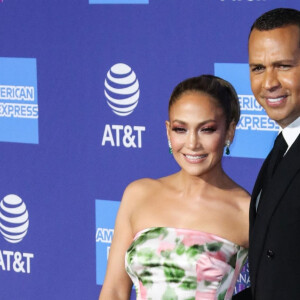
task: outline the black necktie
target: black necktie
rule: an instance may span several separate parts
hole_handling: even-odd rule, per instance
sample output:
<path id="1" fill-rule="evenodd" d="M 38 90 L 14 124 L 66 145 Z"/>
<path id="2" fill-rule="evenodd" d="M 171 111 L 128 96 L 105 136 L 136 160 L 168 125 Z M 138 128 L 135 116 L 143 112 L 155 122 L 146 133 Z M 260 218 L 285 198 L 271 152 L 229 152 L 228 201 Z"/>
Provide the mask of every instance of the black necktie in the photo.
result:
<path id="1" fill-rule="evenodd" d="M 271 179 L 275 172 L 278 165 L 282 158 L 288 147 L 288 146 L 281 132 L 277 137 L 274 143 L 274 145 L 272 150 L 271 155 L 268 166 L 267 167 L 267 173 L 268 181 Z"/>
<path id="2" fill-rule="evenodd" d="M 259 200 L 256 205 L 258 210 L 260 206 L 260 203 L 264 201 L 264 199 L 265 193 L 271 183 L 272 178 L 274 173 L 275 173 L 277 167 L 288 147 L 288 146 L 281 132 L 277 137 L 275 140 L 273 148 L 271 152 L 269 162 L 263 175 L 262 190 Z"/>

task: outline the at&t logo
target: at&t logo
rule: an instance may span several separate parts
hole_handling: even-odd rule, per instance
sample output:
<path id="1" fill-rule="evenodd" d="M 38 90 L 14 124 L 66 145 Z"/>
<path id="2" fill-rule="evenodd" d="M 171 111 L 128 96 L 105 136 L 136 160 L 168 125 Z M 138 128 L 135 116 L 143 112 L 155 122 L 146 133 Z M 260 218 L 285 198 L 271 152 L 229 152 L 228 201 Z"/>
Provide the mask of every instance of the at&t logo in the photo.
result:
<path id="1" fill-rule="evenodd" d="M 4 238 L 6 240 L 11 243 L 18 243 L 24 238 L 27 233 L 28 228 L 29 224 L 28 214 L 25 203 L 23 201 L 19 196 L 10 194 L 3 198 L 0 202 L 0 231 Z"/>
<path id="2" fill-rule="evenodd" d="M 138 104 L 140 95 L 140 89 L 139 82 L 135 73 L 129 65 L 122 63 L 114 64 L 107 73 L 104 83 L 104 93 L 108 105 L 115 114 L 121 117 L 125 117 L 133 113 Z M 123 146 L 127 148 L 142 148 L 142 133 L 146 130 L 145 126 L 117 125 L 106 124 L 105 126 L 101 145 L 104 146 L 107 144 L 114 147 L 118 147 Z"/>
<path id="3" fill-rule="evenodd" d="M 114 113 L 120 116 L 126 116 L 132 113 L 136 107 L 138 103 L 140 93 L 139 88 L 139 82 L 134 71 L 127 65 L 122 63 L 118 63 L 111 67 L 107 74 L 107 78 L 106 78 L 104 83 L 105 87 L 104 93 L 107 99 L 107 103 L 110 107 Z"/>
<path id="4" fill-rule="evenodd" d="M 27 209 L 25 204 L 22 199 L 18 196 L 13 194 L 9 194 L 3 198 L 0 202 L 0 232 L 5 240 L 10 243 L 14 243 L 15 244 L 21 242 L 26 235 L 28 230 L 29 224 L 29 217 Z M 18 251 L 0 250 L 0 268 L 4 271 L 12 271 L 19 273 L 31 273 L 31 259 L 35 256 L 31 253 L 22 253 Z"/>

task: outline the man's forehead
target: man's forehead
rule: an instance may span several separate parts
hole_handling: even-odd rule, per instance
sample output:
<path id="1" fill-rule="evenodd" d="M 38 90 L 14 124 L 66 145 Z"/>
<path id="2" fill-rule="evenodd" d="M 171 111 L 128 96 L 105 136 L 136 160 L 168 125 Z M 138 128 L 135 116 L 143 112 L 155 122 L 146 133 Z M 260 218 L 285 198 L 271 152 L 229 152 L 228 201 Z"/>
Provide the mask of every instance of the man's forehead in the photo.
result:
<path id="1" fill-rule="evenodd" d="M 300 47 L 300 28 L 296 25 L 292 25 L 283 27 L 270 30 L 261 31 L 256 29 L 253 30 L 249 38 L 248 49 L 250 55 L 257 55 L 262 54 L 267 51 L 268 55 L 272 55 L 276 56 L 278 60 L 285 59 L 289 59 L 288 55 L 289 56 L 299 55 Z M 282 58 L 279 57 L 282 56 Z"/>
<path id="2" fill-rule="evenodd" d="M 297 25 L 292 24 L 272 29 L 268 30 L 261 30 L 254 28 L 250 34 L 249 37 L 249 44 L 253 38 L 258 39 L 266 39 L 270 38 L 275 39 L 282 39 L 286 38 L 290 35 L 293 39 L 297 39 L 300 40 L 300 27 Z"/>

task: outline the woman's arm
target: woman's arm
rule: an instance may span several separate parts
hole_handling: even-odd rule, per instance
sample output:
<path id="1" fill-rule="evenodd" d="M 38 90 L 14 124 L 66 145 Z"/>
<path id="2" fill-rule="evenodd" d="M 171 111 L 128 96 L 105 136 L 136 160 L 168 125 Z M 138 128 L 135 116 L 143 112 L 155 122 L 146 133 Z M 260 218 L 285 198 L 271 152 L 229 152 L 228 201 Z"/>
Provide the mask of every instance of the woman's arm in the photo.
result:
<path id="1" fill-rule="evenodd" d="M 132 286 L 132 282 L 125 269 L 125 254 L 133 239 L 133 235 L 130 221 L 130 217 L 133 207 L 134 197 L 132 185 L 129 185 L 125 191 L 123 196 L 116 220 L 113 238 L 109 254 L 108 263 L 104 283 L 98 300 L 129 300 Z"/>

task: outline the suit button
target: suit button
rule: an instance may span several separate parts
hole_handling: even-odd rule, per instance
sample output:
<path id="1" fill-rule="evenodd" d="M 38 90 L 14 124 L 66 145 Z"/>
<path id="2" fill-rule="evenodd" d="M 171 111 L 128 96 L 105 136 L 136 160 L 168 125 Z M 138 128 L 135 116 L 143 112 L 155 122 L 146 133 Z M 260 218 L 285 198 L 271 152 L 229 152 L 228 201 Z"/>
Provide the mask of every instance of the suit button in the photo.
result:
<path id="1" fill-rule="evenodd" d="M 267 258 L 269 259 L 273 259 L 273 258 L 275 254 L 272 250 L 268 249 L 270 250 L 267 250 Z"/>

